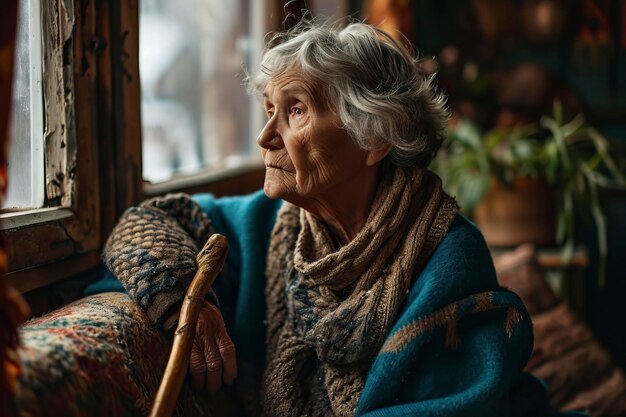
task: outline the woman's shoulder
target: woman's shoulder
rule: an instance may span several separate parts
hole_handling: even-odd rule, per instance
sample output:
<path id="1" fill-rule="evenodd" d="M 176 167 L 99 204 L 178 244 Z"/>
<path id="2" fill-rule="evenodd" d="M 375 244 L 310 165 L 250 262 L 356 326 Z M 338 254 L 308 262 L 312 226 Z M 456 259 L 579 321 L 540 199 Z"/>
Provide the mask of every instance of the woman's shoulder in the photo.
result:
<path id="1" fill-rule="evenodd" d="M 495 275 L 492 258 L 488 247 L 482 234 L 472 222 L 462 215 L 458 215 L 452 224 L 446 235 L 435 250 L 423 271 L 432 273 L 441 270 L 446 273 L 456 272 L 456 275 L 475 275 L 479 273 L 491 275 Z"/>
<path id="2" fill-rule="evenodd" d="M 462 299 L 472 294 L 499 289 L 491 256 L 489 250 L 481 233 L 473 223 L 460 214 L 454 221 L 445 237 L 435 250 L 423 269 L 415 278 L 407 300 L 409 304 L 423 301 L 429 304 L 433 303 L 440 306 Z"/>
<path id="3" fill-rule="evenodd" d="M 267 225 L 268 223 L 272 225 L 275 221 L 276 215 L 282 204 L 282 200 L 273 200 L 267 197 L 261 189 L 253 193 L 244 195 L 220 197 L 216 197 L 212 194 L 208 193 L 193 194 L 193 198 L 201 208 L 211 219 L 217 229 L 232 228 L 249 228 L 255 224 Z"/>
<path id="4" fill-rule="evenodd" d="M 432 256 L 439 256 L 450 251 L 458 252 L 460 251 L 465 254 L 474 254 L 478 252 L 485 254 L 489 253 L 488 247 L 482 234 L 474 223 L 464 216 L 459 213 L 453 222 L 446 235 Z"/>

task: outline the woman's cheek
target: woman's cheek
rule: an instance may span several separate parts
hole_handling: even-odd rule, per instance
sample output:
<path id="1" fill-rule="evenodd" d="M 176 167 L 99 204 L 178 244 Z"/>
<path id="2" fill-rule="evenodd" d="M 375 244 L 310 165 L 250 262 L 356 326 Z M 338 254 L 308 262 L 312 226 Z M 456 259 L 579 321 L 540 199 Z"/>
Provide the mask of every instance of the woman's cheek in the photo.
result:
<path id="1" fill-rule="evenodd" d="M 323 152 L 318 149 L 313 149 L 308 155 L 308 169 L 305 176 L 304 174 L 297 182 L 300 187 L 308 193 L 319 192 L 325 191 L 335 180 L 340 170 L 332 166 L 333 161 L 333 157 L 327 153 Z"/>
<path id="2" fill-rule="evenodd" d="M 296 176 L 296 183 L 297 191 L 299 195 L 304 196 L 310 195 L 312 191 L 316 188 L 316 184 L 311 179 L 311 175 L 307 172 L 297 171 Z"/>
<path id="3" fill-rule="evenodd" d="M 342 174 L 343 167 L 336 166 L 332 153 L 325 149 L 314 147 L 308 151 L 307 156 L 306 168 L 297 172 L 296 181 L 301 192 L 308 195 L 323 192 L 337 180 Z"/>
<path id="4" fill-rule="evenodd" d="M 311 146 L 312 142 L 312 130 L 308 128 L 303 128 L 294 132 L 292 139 L 286 146 L 296 174 L 295 179 L 298 193 L 302 195 L 308 195 L 316 185 L 312 180 L 315 169 L 315 165 L 311 158 L 311 156 L 314 151 Z"/>

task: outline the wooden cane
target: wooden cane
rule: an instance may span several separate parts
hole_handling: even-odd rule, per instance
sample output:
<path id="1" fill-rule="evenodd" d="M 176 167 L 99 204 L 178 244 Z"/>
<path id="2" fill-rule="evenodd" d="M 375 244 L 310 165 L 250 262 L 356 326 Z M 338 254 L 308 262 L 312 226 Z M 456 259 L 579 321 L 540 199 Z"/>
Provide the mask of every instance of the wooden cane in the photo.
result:
<path id="1" fill-rule="evenodd" d="M 228 246 L 227 238 L 218 234 L 213 234 L 207 241 L 204 247 L 196 257 L 197 271 L 189 287 L 182 305 L 177 328 L 174 335 L 172 348 L 164 374 L 151 409 L 150 417 L 171 417 L 189 364 L 196 326 L 201 306 L 216 277 L 222 269 L 225 262 Z"/>

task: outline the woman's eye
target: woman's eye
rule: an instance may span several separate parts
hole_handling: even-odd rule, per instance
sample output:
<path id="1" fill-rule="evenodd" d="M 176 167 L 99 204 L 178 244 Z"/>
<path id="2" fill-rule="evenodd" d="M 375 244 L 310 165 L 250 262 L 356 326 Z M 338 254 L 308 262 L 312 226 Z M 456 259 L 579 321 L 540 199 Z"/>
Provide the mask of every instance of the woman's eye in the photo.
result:
<path id="1" fill-rule="evenodd" d="M 291 114 L 294 115 L 299 116 L 304 115 L 304 111 L 302 108 L 296 107 L 295 106 L 291 108 Z"/>

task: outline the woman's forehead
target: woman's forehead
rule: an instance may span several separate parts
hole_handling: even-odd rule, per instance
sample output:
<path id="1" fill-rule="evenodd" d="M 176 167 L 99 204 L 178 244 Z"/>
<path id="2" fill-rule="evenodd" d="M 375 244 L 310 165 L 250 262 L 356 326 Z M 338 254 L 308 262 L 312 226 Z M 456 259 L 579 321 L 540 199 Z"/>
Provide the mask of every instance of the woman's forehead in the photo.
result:
<path id="1" fill-rule="evenodd" d="M 264 90 L 263 96 L 270 99 L 277 93 L 284 95 L 306 95 L 313 99 L 317 99 L 318 88 L 298 70 L 288 70 L 269 78 Z"/>

